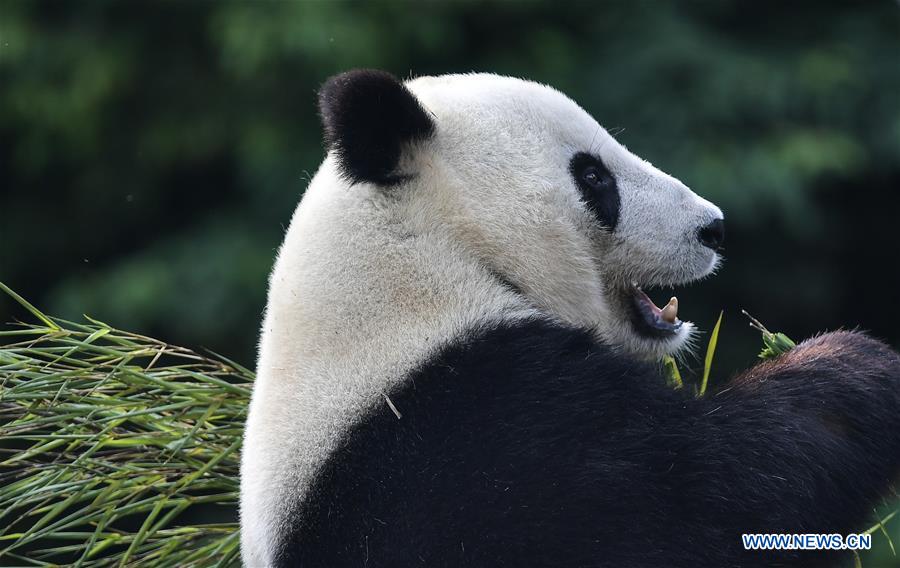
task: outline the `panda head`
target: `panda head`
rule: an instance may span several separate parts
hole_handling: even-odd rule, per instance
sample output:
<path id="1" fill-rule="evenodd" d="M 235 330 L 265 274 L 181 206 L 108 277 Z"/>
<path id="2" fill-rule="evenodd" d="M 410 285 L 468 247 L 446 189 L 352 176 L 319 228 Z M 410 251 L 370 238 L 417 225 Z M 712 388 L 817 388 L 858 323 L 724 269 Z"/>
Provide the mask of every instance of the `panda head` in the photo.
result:
<path id="1" fill-rule="evenodd" d="M 578 105 L 554 88 L 522 80 L 486 74 L 452 75 L 418 78 L 404 83 L 382 71 L 356 70 L 333 77 L 320 90 L 320 107 L 330 159 L 343 180 L 344 189 L 393 208 L 408 231 L 439 233 L 505 285 L 520 293 L 531 307 L 559 321 L 591 329 L 606 342 L 638 356 L 652 358 L 678 351 L 690 340 L 692 323 L 672 318 L 672 307 L 662 313 L 643 290 L 684 284 L 705 277 L 717 268 L 723 236 L 722 210 L 693 193 L 684 184 L 629 152 Z"/>

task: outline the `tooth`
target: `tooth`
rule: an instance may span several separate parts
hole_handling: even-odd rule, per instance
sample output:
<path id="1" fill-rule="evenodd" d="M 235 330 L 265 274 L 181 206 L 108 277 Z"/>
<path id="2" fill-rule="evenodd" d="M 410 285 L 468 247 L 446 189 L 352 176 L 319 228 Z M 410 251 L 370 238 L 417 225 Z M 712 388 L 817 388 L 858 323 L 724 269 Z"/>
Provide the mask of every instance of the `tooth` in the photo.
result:
<path id="1" fill-rule="evenodd" d="M 676 321 L 678 309 L 678 302 L 677 298 L 673 296 L 669 301 L 667 305 L 661 310 L 661 319 L 669 323 L 673 323 Z"/>

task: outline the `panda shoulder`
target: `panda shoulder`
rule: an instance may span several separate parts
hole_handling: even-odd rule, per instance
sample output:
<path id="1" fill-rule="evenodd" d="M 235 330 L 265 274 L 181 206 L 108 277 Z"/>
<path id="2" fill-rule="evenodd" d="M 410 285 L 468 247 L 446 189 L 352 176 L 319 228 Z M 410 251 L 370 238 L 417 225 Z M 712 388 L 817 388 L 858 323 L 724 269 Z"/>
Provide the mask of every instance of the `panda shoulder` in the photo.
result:
<path id="1" fill-rule="evenodd" d="M 482 326 L 468 332 L 446 346 L 416 368 L 404 385 L 416 385 L 416 390 L 422 391 L 421 385 L 433 382 L 440 388 L 453 388 L 458 396 L 465 396 L 464 391 L 472 388 L 472 397 L 483 397 L 486 392 L 506 395 L 511 404 L 518 398 L 553 397 L 559 396 L 568 399 L 595 400 L 632 394 L 636 383 L 641 390 L 652 396 L 671 389 L 659 389 L 665 382 L 657 366 L 635 359 L 601 342 L 591 331 L 563 324 L 544 318 L 528 318 L 522 320 Z M 451 387 L 445 385 L 449 377 L 455 377 Z"/>

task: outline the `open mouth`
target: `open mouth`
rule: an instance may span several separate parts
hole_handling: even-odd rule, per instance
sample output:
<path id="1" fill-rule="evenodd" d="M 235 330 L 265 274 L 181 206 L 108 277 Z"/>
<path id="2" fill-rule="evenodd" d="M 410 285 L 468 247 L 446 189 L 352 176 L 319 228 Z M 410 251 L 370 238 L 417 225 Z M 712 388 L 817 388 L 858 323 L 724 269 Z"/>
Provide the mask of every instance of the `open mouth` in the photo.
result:
<path id="1" fill-rule="evenodd" d="M 658 307 L 635 282 L 630 287 L 626 292 L 629 296 L 629 303 L 631 319 L 634 327 L 638 333 L 647 337 L 661 339 L 671 338 L 677 335 L 683 324 L 678 318 L 678 299 L 673 296 L 663 308 Z"/>

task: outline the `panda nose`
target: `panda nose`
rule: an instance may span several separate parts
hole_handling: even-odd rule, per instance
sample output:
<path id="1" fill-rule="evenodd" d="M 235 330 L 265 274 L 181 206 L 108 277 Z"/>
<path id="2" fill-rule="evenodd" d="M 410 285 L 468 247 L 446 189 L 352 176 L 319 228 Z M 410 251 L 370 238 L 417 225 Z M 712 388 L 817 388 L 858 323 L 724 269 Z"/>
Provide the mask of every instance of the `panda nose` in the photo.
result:
<path id="1" fill-rule="evenodd" d="M 713 250 L 718 250 L 724 242 L 724 221 L 721 219 L 716 219 L 705 226 L 700 228 L 698 232 L 698 238 L 701 244 Z"/>

